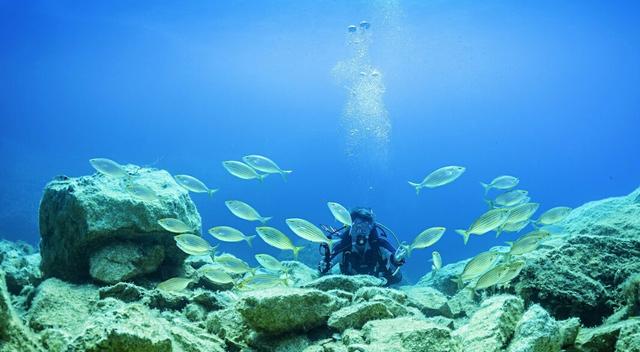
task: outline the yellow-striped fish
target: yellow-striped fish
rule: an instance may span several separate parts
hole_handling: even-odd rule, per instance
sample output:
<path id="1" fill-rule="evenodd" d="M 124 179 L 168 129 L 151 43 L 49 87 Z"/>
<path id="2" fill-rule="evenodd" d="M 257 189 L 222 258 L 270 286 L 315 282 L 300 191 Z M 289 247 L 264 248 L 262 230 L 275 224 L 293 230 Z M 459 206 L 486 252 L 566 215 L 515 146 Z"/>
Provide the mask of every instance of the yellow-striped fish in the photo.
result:
<path id="1" fill-rule="evenodd" d="M 344 225 L 349 227 L 352 225 L 352 221 L 350 213 L 345 207 L 338 203 L 334 202 L 328 202 L 327 204 L 332 214 L 336 220 Z"/>
<path id="2" fill-rule="evenodd" d="M 129 175 L 126 171 L 123 166 L 112 160 L 104 158 L 95 158 L 89 160 L 92 167 L 102 174 L 116 178 L 125 178 L 129 176 Z"/>
<path id="3" fill-rule="evenodd" d="M 261 174 L 257 173 L 255 169 L 246 164 L 242 162 L 236 161 L 223 161 L 222 164 L 225 169 L 232 175 L 244 180 L 253 179 L 257 179 L 261 181 L 269 174 Z"/>
<path id="4" fill-rule="evenodd" d="M 509 255 L 513 256 L 514 255 L 520 255 L 534 251 L 538 246 L 541 238 L 531 237 L 528 238 L 522 238 L 512 243 L 510 248 Z"/>
<path id="5" fill-rule="evenodd" d="M 244 202 L 237 200 L 229 200 L 224 203 L 230 211 L 236 216 L 242 219 L 249 221 L 259 221 L 264 224 L 273 217 L 264 217 L 259 214 L 255 209 L 248 204 Z"/>
<path id="6" fill-rule="evenodd" d="M 252 247 L 252 240 L 256 237 L 255 235 L 249 236 L 244 235 L 241 231 L 229 226 L 217 226 L 208 230 L 208 233 L 217 239 L 221 241 L 228 242 L 235 242 L 246 241 L 249 246 Z"/>
<path id="7" fill-rule="evenodd" d="M 222 266 L 224 269 L 226 271 L 233 274 L 243 274 L 249 272 L 255 272 L 255 269 L 251 268 L 247 263 L 240 259 L 228 253 L 226 253 L 221 255 L 214 258 L 214 261 Z"/>
<path id="8" fill-rule="evenodd" d="M 283 271 L 286 269 L 285 268 L 281 262 L 274 257 L 270 255 L 266 254 L 257 254 L 254 256 L 258 263 L 264 267 L 266 269 L 272 271 Z"/>
<path id="9" fill-rule="evenodd" d="M 149 202 L 157 200 L 157 196 L 155 192 L 148 186 L 133 182 L 127 185 L 126 188 L 127 192 L 139 199 Z"/>
<path id="10" fill-rule="evenodd" d="M 504 224 L 508 217 L 511 209 L 505 208 L 496 208 L 488 211 L 482 215 L 470 226 L 468 230 L 456 230 L 457 233 L 463 236 L 465 246 L 467 243 L 470 235 L 473 234 L 482 235 L 486 233 L 494 230 L 498 228 Z"/>
<path id="11" fill-rule="evenodd" d="M 528 221 L 539 208 L 539 203 L 524 203 L 511 208 L 510 207 L 511 211 L 505 222 L 508 223 L 518 223 L 524 221 Z"/>
<path id="12" fill-rule="evenodd" d="M 234 282 L 234 279 L 226 272 L 221 268 L 210 265 L 206 265 L 201 268 L 198 271 L 202 273 L 205 278 L 212 282 L 216 284 L 223 285 L 229 284 Z"/>
<path id="13" fill-rule="evenodd" d="M 295 246 L 291 240 L 287 236 L 277 229 L 272 227 L 268 227 L 257 227 L 256 231 L 261 238 L 268 244 L 276 248 L 283 250 L 291 250 L 293 253 L 294 259 L 297 259 L 299 251 L 305 247 L 303 246 Z"/>
<path id="14" fill-rule="evenodd" d="M 489 207 L 492 208 L 498 206 L 511 207 L 523 203 L 523 200 L 527 199 L 528 191 L 522 190 L 513 190 L 496 196 L 495 201 L 487 200 Z"/>
<path id="15" fill-rule="evenodd" d="M 211 246 L 208 242 L 199 236 L 191 234 L 181 234 L 173 237 L 178 248 L 184 252 L 190 255 L 206 255 L 210 253 L 216 249 Z"/>
<path id="16" fill-rule="evenodd" d="M 168 291 L 181 291 L 186 289 L 191 280 L 187 278 L 178 277 L 174 277 L 160 283 L 155 287 L 161 290 Z"/>
<path id="17" fill-rule="evenodd" d="M 434 244 L 442 237 L 446 230 L 446 228 L 442 227 L 432 227 L 423 231 L 416 237 L 412 243 L 408 248 L 408 256 L 415 249 L 419 249 L 426 248 Z"/>
<path id="18" fill-rule="evenodd" d="M 499 264 L 482 275 L 478 280 L 475 285 L 474 290 L 478 290 L 488 288 L 493 286 L 497 284 L 508 271 L 510 267 L 506 264 Z"/>
<path id="19" fill-rule="evenodd" d="M 496 261 L 503 254 L 498 252 L 490 251 L 486 251 L 488 252 L 483 252 L 477 255 L 468 262 L 465 266 L 459 278 L 461 282 L 467 281 L 472 279 L 481 275 L 489 269 Z"/>
<path id="20" fill-rule="evenodd" d="M 211 189 L 206 186 L 203 182 L 192 176 L 188 175 L 175 175 L 174 178 L 179 185 L 189 191 L 196 193 L 208 193 L 209 197 L 219 190 L 217 189 Z"/>
<path id="21" fill-rule="evenodd" d="M 169 232 L 176 233 L 183 233 L 192 232 L 192 228 L 190 227 L 180 220 L 175 218 L 164 218 L 157 221 L 160 226 L 164 229 Z"/>
<path id="22" fill-rule="evenodd" d="M 555 224 L 565 219 L 569 214 L 572 210 L 572 208 L 566 207 L 556 207 L 551 209 L 550 209 L 543 213 L 537 221 L 535 221 L 535 224 L 550 225 Z"/>
<path id="23" fill-rule="evenodd" d="M 432 271 L 436 272 L 441 269 L 442 265 L 442 259 L 440 253 L 436 251 L 433 251 L 432 254 Z"/>
<path id="24" fill-rule="evenodd" d="M 525 265 L 525 261 L 519 260 L 507 264 L 508 268 L 508 269 L 498 281 L 497 284 L 500 285 L 504 285 L 508 283 L 519 275 Z"/>
<path id="25" fill-rule="evenodd" d="M 277 173 L 281 174 L 282 178 L 286 181 L 286 175 L 290 174 L 294 171 L 288 170 L 284 170 L 279 167 L 275 162 L 268 158 L 264 156 L 258 155 L 248 155 L 241 158 L 244 162 L 254 169 L 267 174 L 273 174 Z"/>
<path id="26" fill-rule="evenodd" d="M 506 190 L 511 189 L 518 185 L 519 179 L 516 177 L 508 175 L 503 175 L 495 178 L 488 184 L 480 182 L 485 192 L 485 196 L 489 191 L 489 190 L 493 188 L 501 190 Z"/>
<path id="27" fill-rule="evenodd" d="M 460 166 L 448 166 L 437 169 L 428 175 L 419 183 L 409 181 L 408 183 L 415 188 L 417 195 L 422 188 L 433 188 L 442 186 L 450 183 L 454 181 L 458 178 L 464 173 L 466 169 Z"/>
<path id="28" fill-rule="evenodd" d="M 244 279 L 237 284 L 237 288 L 241 290 L 257 290 L 270 288 L 278 286 L 287 286 L 287 280 L 276 275 L 272 274 L 257 274 L 252 276 L 251 276 Z"/>
<path id="29" fill-rule="evenodd" d="M 310 222 L 306 220 L 298 218 L 290 218 L 285 220 L 289 227 L 295 234 L 304 239 L 316 243 L 326 243 L 329 247 L 330 252 L 333 246 L 333 242 L 328 238 L 322 230 Z"/>

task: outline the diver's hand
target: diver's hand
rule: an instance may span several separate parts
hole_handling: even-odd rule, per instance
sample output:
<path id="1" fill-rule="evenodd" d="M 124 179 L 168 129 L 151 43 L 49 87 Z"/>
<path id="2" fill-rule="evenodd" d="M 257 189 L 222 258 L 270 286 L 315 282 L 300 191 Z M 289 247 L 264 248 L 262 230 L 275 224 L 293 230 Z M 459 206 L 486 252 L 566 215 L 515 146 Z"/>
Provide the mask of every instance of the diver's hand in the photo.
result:
<path id="1" fill-rule="evenodd" d="M 396 251 L 394 255 L 394 261 L 400 265 L 402 265 L 405 263 L 405 259 L 407 255 L 407 250 L 405 247 L 401 246 Z"/>
<path id="2" fill-rule="evenodd" d="M 325 274 L 326 273 L 330 270 L 331 266 L 331 262 L 328 262 L 324 260 L 321 260 L 318 265 L 318 269 L 321 274 Z"/>

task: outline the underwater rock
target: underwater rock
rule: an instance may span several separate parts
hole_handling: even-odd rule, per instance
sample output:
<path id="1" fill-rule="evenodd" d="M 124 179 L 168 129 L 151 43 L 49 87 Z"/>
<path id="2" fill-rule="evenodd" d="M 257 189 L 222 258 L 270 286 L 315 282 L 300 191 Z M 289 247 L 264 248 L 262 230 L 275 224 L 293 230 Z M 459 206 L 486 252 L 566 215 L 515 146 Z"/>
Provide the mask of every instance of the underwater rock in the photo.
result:
<path id="1" fill-rule="evenodd" d="M 332 313 L 329 318 L 327 324 L 329 327 L 339 331 L 342 331 L 348 328 L 360 329 L 367 321 L 394 317 L 393 314 L 386 308 L 385 304 L 378 302 L 363 302 L 345 307 Z"/>
<path id="2" fill-rule="evenodd" d="M 164 259 L 164 249 L 161 245 L 157 245 L 141 247 L 133 243 L 124 242 L 105 245 L 93 253 L 90 258 L 90 275 L 95 279 L 104 283 L 111 284 L 129 280 L 136 277 L 156 271 Z"/>
<path id="3" fill-rule="evenodd" d="M 632 316 L 640 316 L 640 273 L 630 276 L 621 286 L 622 295 L 626 298 L 626 302 L 628 314 Z"/>
<path id="4" fill-rule="evenodd" d="M 640 322 L 635 324 L 630 324 L 625 326 L 621 329 L 616 343 L 615 350 L 617 352 L 640 352 Z"/>
<path id="5" fill-rule="evenodd" d="M 408 296 L 408 305 L 418 309 L 427 317 L 438 316 L 438 315 L 450 318 L 454 317 L 449 306 L 446 296 L 437 290 L 430 287 L 425 287 L 417 286 L 413 287 L 409 286 L 403 286 L 402 289 Z"/>
<path id="6" fill-rule="evenodd" d="M 259 332 L 275 335 L 295 331 L 304 331 L 324 325 L 331 314 L 347 303 L 338 299 L 333 296 L 319 290 L 313 289 L 287 288 L 272 288 L 267 290 L 249 292 L 239 300 L 236 307 L 249 326 Z"/>
<path id="7" fill-rule="evenodd" d="M 8 290 L 7 292 L 6 277 L 4 271 L 0 269 L 0 352 L 11 352 L 15 351 L 32 352 L 40 352 L 45 350 L 37 341 L 33 335 L 22 323 L 21 319 L 13 310 Z"/>
<path id="8" fill-rule="evenodd" d="M 356 302 L 369 301 L 378 297 L 385 297 L 393 300 L 401 304 L 406 304 L 408 297 L 406 293 L 399 290 L 395 289 L 380 287 L 364 287 L 359 289 L 354 293 L 353 297 L 353 301 Z"/>
<path id="9" fill-rule="evenodd" d="M 24 288 L 29 286 L 34 287 L 38 285 L 41 281 L 42 277 L 40 270 L 40 254 L 35 252 L 35 249 L 28 244 L 23 242 L 12 242 L 4 240 L 0 240 L 0 270 L 4 270 L 6 277 L 6 283 L 8 291 L 13 295 L 19 295 Z"/>
<path id="10" fill-rule="evenodd" d="M 514 333 L 517 324 L 523 315 L 524 309 L 523 301 L 518 297 L 510 295 L 497 295 L 489 298 L 482 302 L 481 307 L 473 315 L 470 319 L 469 323 L 454 331 L 453 334 L 461 339 L 464 351 L 473 351 L 494 352 L 502 351 L 510 340 Z"/>
<path id="11" fill-rule="evenodd" d="M 365 341 L 369 344 L 362 350 L 367 351 L 414 351 L 453 352 L 462 351 L 457 340 L 452 337 L 451 330 L 447 328 L 436 324 L 432 322 L 405 317 L 400 318 L 376 320 L 366 323 L 362 329 L 363 334 Z"/>
<path id="12" fill-rule="evenodd" d="M 213 311 L 221 309 L 226 308 L 227 304 L 220 296 L 212 292 L 208 291 L 202 291 L 194 294 L 192 300 L 209 311 Z"/>
<path id="13" fill-rule="evenodd" d="M 593 328 L 582 328 L 577 337 L 574 346 L 567 351 L 576 352 L 596 352 L 605 351 L 628 352 L 632 350 L 628 349 L 615 349 L 622 331 L 625 330 L 625 341 L 621 343 L 626 348 L 627 343 L 633 344 L 633 340 L 638 340 L 634 335 L 630 339 L 627 333 L 640 330 L 640 320 L 636 319 L 632 319 L 610 324 L 606 324 Z"/>
<path id="14" fill-rule="evenodd" d="M 453 317 L 456 318 L 470 317 L 479 309 L 479 304 L 476 300 L 475 293 L 471 290 L 460 290 L 448 300 L 448 304 L 451 310 Z"/>
<path id="15" fill-rule="evenodd" d="M 516 326 L 513 338 L 507 349 L 508 352 L 545 352 L 560 351 L 562 342 L 560 326 L 540 305 L 532 305 L 524 314 Z"/>
<path id="16" fill-rule="evenodd" d="M 425 286 L 434 288 L 448 296 L 452 296 L 459 291 L 456 281 L 457 277 L 461 274 L 467 262 L 471 260 L 471 258 L 446 265 L 436 272 L 432 271 L 422 277 L 416 285 L 417 286 Z"/>
<path id="17" fill-rule="evenodd" d="M 620 297 L 615 290 L 632 273 L 640 271 L 640 239 L 635 240 L 612 237 L 585 235 L 577 235 L 567 239 L 567 243 L 559 248 L 546 251 L 538 251 L 540 256 L 528 262 L 518 278 L 514 280 L 515 291 L 528 303 L 539 303 L 557 319 L 566 319 L 577 316 L 587 326 L 599 325 L 605 317 L 611 314 Z"/>
<path id="18" fill-rule="evenodd" d="M 384 280 L 368 275 L 355 275 L 351 276 L 341 275 L 327 275 L 302 285 L 303 288 L 312 288 L 324 291 L 330 291 L 328 290 L 338 289 L 349 292 L 355 292 L 362 287 L 373 286 L 382 286 L 386 283 Z"/>
<path id="19" fill-rule="evenodd" d="M 104 299 L 110 297 L 116 298 L 124 302 L 132 302 L 140 300 L 143 296 L 143 288 L 130 283 L 121 282 L 114 285 L 101 288 L 98 291 L 100 299 Z"/>
<path id="20" fill-rule="evenodd" d="M 302 263 L 297 261 L 283 261 L 282 263 L 284 267 L 288 270 L 288 279 L 292 281 L 292 285 L 297 287 L 309 282 L 318 278 L 318 271 L 313 269 Z"/>
<path id="21" fill-rule="evenodd" d="M 59 177 L 50 182 L 46 187 L 40 205 L 39 216 L 41 240 L 40 247 L 42 258 L 41 269 L 45 278 L 56 277 L 70 281 L 87 281 L 89 277 L 89 258 L 102 247 L 119 242 L 131 242 L 139 246 L 143 253 L 152 253 L 154 247 L 160 245 L 164 250 L 164 260 L 162 265 L 168 271 L 174 268 L 179 268 L 187 255 L 177 248 L 172 234 L 162 229 L 156 221 L 169 217 L 178 218 L 194 229 L 194 233 L 200 233 L 201 219 L 187 191 L 176 183 L 168 172 L 161 170 L 140 168 L 128 165 L 126 169 L 133 179 L 129 181 L 99 174 L 77 178 Z M 145 202 L 126 191 L 126 182 L 137 182 L 150 188 L 156 193 L 157 199 Z"/>
<path id="22" fill-rule="evenodd" d="M 566 347 L 570 346 L 574 344 L 581 327 L 580 322 L 578 318 L 573 318 L 557 322 L 560 324 L 561 347 Z"/>
<path id="23" fill-rule="evenodd" d="M 355 344 L 364 344 L 364 339 L 360 330 L 352 329 L 347 329 L 341 333 L 341 340 L 343 344 L 347 346 Z"/>
<path id="24" fill-rule="evenodd" d="M 247 347 L 250 334 L 251 335 L 252 331 L 247 325 L 241 314 L 236 309 L 228 308 L 213 312 L 207 315 L 205 322 L 206 330 L 210 333 L 217 335 L 224 340 L 225 344 L 229 350 L 241 350 Z"/>
<path id="25" fill-rule="evenodd" d="M 144 304 L 151 308 L 161 310 L 173 310 L 175 311 L 184 309 L 189 302 L 189 297 L 186 293 L 169 291 L 159 290 L 153 290 L 148 292 L 142 300 Z"/>
<path id="26" fill-rule="evenodd" d="M 36 294 L 25 318 L 30 328 L 38 333 L 48 330 L 62 330 L 72 335 L 78 334 L 82 331 L 84 323 L 90 314 L 93 307 L 99 299 L 98 288 L 91 285 L 77 285 L 68 283 L 55 278 L 51 278 L 44 281 L 37 287 Z M 46 345 L 56 345 L 61 342 L 48 341 L 44 338 L 43 343 Z M 54 337 L 59 335 L 50 335 Z"/>

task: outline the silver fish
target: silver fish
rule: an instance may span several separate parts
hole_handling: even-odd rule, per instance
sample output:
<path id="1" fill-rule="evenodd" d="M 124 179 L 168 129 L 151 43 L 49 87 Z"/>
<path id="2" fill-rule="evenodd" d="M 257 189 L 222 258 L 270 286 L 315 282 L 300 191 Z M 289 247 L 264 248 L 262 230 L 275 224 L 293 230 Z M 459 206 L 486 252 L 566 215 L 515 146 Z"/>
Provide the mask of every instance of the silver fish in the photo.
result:
<path id="1" fill-rule="evenodd" d="M 408 255 L 415 249 L 419 249 L 426 248 L 434 244 L 442 237 L 446 230 L 446 228 L 442 227 L 433 227 L 427 229 L 423 231 L 416 237 L 412 243 L 408 248 Z"/>
<path id="2" fill-rule="evenodd" d="M 167 231 L 174 233 L 186 233 L 194 230 L 180 220 L 175 218 L 164 218 L 159 220 L 158 219 L 158 224 Z"/>
<path id="3" fill-rule="evenodd" d="M 506 208 L 496 208 L 488 211 L 475 220 L 468 230 L 456 230 L 457 233 L 463 236 L 464 244 L 466 245 L 471 234 L 482 235 L 486 233 L 494 230 L 498 228 L 503 225 L 506 221 L 510 213 L 510 209 Z"/>
<path id="4" fill-rule="evenodd" d="M 572 208 L 566 207 L 556 207 L 551 209 L 550 209 L 543 213 L 537 221 L 535 222 L 536 224 L 549 225 L 555 224 L 565 219 L 569 214 L 572 210 Z"/>
<path id="5" fill-rule="evenodd" d="M 258 174 L 255 169 L 246 164 L 242 162 L 236 161 L 223 161 L 222 164 L 225 169 L 232 175 L 242 179 L 257 179 L 261 181 L 269 174 Z"/>
<path id="6" fill-rule="evenodd" d="M 352 226 L 352 221 L 350 213 L 345 207 L 338 203 L 334 202 L 328 202 L 327 204 L 332 214 L 336 220 L 346 226 Z"/>
<path id="7" fill-rule="evenodd" d="M 495 178 L 488 184 L 480 182 L 485 191 L 485 196 L 489 191 L 489 190 L 493 188 L 502 190 L 506 190 L 511 189 L 517 186 L 520 180 L 516 177 L 507 175 L 503 175 Z"/>
<path id="8" fill-rule="evenodd" d="M 211 189 L 206 186 L 203 182 L 192 176 L 188 175 L 175 175 L 174 178 L 178 184 L 187 190 L 196 193 L 208 193 L 209 197 L 219 190 L 217 189 Z"/>
<path id="9" fill-rule="evenodd" d="M 124 178 L 130 176 L 126 171 L 123 166 L 112 160 L 104 158 L 95 158 L 89 160 L 92 167 L 102 174 L 117 178 Z"/>
<path id="10" fill-rule="evenodd" d="M 466 169 L 460 166 L 448 166 L 440 168 L 434 171 L 428 175 L 419 183 L 409 181 L 408 183 L 416 189 L 416 194 L 418 194 L 422 188 L 433 188 L 445 185 L 450 183 L 454 181 L 458 178 L 464 173 Z"/>
<path id="11" fill-rule="evenodd" d="M 330 250 L 332 250 L 333 242 L 325 234 L 322 230 L 313 224 L 306 220 L 298 218 L 291 218 L 285 220 L 290 229 L 297 235 L 302 238 L 315 243 L 326 243 L 329 247 Z"/>
<path id="12" fill-rule="evenodd" d="M 277 229 L 272 227 L 268 227 L 257 227 L 256 231 L 261 238 L 269 245 L 282 250 L 291 250 L 293 253 L 294 259 L 297 259 L 299 251 L 305 247 L 303 246 L 295 246 L 291 240 L 287 236 Z"/>
<path id="13" fill-rule="evenodd" d="M 241 158 L 244 162 L 254 169 L 267 174 L 274 174 L 279 173 L 286 181 L 286 175 L 290 174 L 294 171 L 288 170 L 284 170 L 279 167 L 275 162 L 268 158 L 264 156 L 260 155 L 248 155 Z"/>
<path id="14" fill-rule="evenodd" d="M 230 211 L 236 216 L 242 219 L 249 221 L 259 221 L 264 224 L 273 217 L 263 217 L 252 207 L 248 204 L 244 202 L 237 200 L 229 200 L 224 203 Z"/>

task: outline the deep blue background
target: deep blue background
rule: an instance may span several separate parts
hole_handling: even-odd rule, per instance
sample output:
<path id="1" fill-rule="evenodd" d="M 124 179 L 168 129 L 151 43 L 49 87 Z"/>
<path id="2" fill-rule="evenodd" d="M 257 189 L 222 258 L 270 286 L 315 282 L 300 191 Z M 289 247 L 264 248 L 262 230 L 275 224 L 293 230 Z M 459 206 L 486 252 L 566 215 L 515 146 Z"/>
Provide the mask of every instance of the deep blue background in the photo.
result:
<path id="1" fill-rule="evenodd" d="M 408 241 L 427 226 L 446 226 L 449 230 L 436 246 L 446 263 L 469 256 L 498 243 L 492 234 L 473 238 L 466 248 L 453 229 L 467 227 L 485 208 L 479 183 L 505 173 L 520 176 L 522 185 L 544 209 L 559 205 L 577 206 L 587 201 L 630 192 L 639 185 L 640 167 L 640 33 L 638 8 L 630 2 L 540 2 L 472 1 L 394 2 L 271 2 L 237 1 L 226 5 L 208 1 L 136 3 L 128 1 L 0 1 L 0 238 L 38 243 L 37 206 L 45 183 L 57 174 L 77 176 L 93 173 L 87 159 L 106 156 L 122 163 L 151 164 L 174 173 L 189 173 L 222 190 L 213 199 L 194 194 L 206 228 L 224 223 L 251 232 L 253 225 L 233 217 L 224 206 L 223 199 L 244 199 L 267 216 L 276 216 L 271 224 L 285 230 L 284 217 L 304 217 L 316 222 L 332 222 L 325 202 L 373 206 L 379 219 Z M 383 73 L 387 91 L 384 98 L 393 127 L 388 162 L 361 164 L 345 155 L 345 133 L 340 124 L 346 93 L 329 74 L 335 63 L 348 57 L 346 26 L 364 19 L 372 21 L 371 60 Z M 288 183 L 273 175 L 263 183 L 235 179 L 224 171 L 219 162 L 252 153 L 266 154 L 293 172 Z M 456 183 L 417 195 L 405 181 L 419 180 L 433 169 L 450 164 L 467 166 L 467 171 Z M 430 249 L 415 252 L 406 268 L 413 280 L 429 270 Z M 248 256 L 246 244 L 223 244 L 223 249 Z"/>

